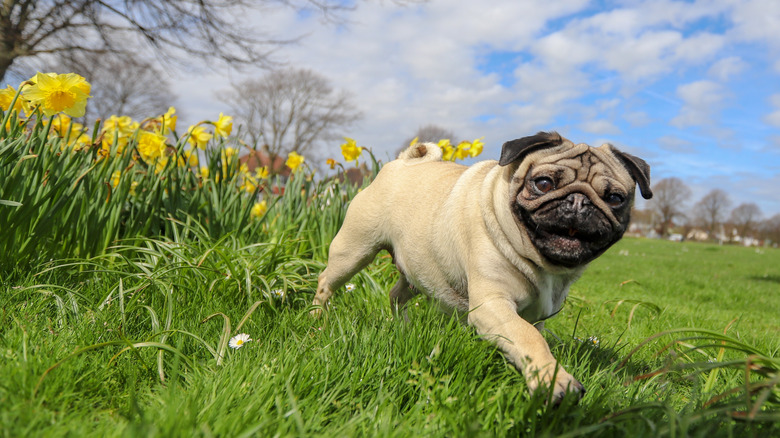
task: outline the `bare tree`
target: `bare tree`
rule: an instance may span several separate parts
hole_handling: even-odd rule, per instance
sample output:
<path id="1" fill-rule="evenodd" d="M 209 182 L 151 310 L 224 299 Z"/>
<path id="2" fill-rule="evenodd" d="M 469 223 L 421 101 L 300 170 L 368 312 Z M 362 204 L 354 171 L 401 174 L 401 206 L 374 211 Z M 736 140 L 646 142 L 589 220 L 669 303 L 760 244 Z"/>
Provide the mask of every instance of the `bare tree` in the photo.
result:
<path id="1" fill-rule="evenodd" d="M 763 221 L 760 226 L 763 238 L 770 240 L 775 246 L 780 242 L 780 213 L 776 214 L 770 218 Z"/>
<path id="2" fill-rule="evenodd" d="M 690 198 L 692 194 L 691 189 L 680 179 L 675 177 L 671 177 L 660 180 L 652 187 L 653 197 L 649 204 L 650 209 L 654 212 L 660 225 L 660 234 L 663 236 L 667 235 L 670 227 L 674 225 L 675 221 L 685 217 L 684 210 L 684 205 Z"/>
<path id="3" fill-rule="evenodd" d="M 413 136 L 407 139 L 402 146 L 407 147 L 414 138 L 417 138 L 419 142 L 437 142 L 443 139 L 448 139 L 453 143 L 457 143 L 454 132 L 450 130 L 434 124 L 429 124 L 420 127 Z"/>
<path id="4" fill-rule="evenodd" d="M 171 90 L 171 85 L 164 72 L 153 64 L 140 59 L 135 55 L 129 54 L 120 58 L 103 59 L 100 54 L 86 52 L 62 59 L 51 68 L 52 71 L 77 73 L 87 78 L 91 85 L 91 97 L 86 109 L 85 119 L 92 120 L 99 117 L 104 119 L 112 115 L 126 115 L 136 119 L 154 116 L 163 113 L 171 106 L 175 104 L 176 96 Z"/>
<path id="5" fill-rule="evenodd" d="M 694 215 L 697 219 L 708 231 L 711 237 L 715 236 L 718 226 L 722 224 L 731 205 L 731 202 L 727 194 L 722 189 L 713 189 L 698 202 L 694 206 Z"/>
<path id="6" fill-rule="evenodd" d="M 327 17 L 347 9 L 342 2 L 335 0 L 131 0 L 4 0 L 0 5 L 0 79 L 17 60 L 48 54 L 67 56 L 77 53 L 124 54 L 137 49 L 135 42 L 140 39 L 162 60 L 176 60 L 190 66 L 187 60 L 192 58 L 218 60 L 233 66 L 246 65 L 269 66 L 271 53 L 279 46 L 294 41 L 276 39 L 257 30 L 263 28 L 261 24 L 243 25 L 242 19 L 254 12 L 260 12 L 272 6 L 293 8 L 300 11 L 315 10 Z"/>
<path id="7" fill-rule="evenodd" d="M 250 79 L 233 85 L 232 89 L 220 94 L 220 98 L 230 105 L 234 118 L 245 126 L 245 134 L 254 146 L 262 148 L 273 160 L 278 156 L 294 151 L 301 154 L 313 151 L 318 142 L 341 138 L 346 128 L 362 117 L 348 93 L 334 89 L 327 78 L 311 70 L 288 68 L 269 72 L 260 79 Z"/>
<path id="8" fill-rule="evenodd" d="M 730 219 L 731 223 L 736 227 L 741 237 L 748 237 L 749 234 L 755 231 L 762 215 L 760 208 L 754 203 L 742 203 L 731 212 Z"/>

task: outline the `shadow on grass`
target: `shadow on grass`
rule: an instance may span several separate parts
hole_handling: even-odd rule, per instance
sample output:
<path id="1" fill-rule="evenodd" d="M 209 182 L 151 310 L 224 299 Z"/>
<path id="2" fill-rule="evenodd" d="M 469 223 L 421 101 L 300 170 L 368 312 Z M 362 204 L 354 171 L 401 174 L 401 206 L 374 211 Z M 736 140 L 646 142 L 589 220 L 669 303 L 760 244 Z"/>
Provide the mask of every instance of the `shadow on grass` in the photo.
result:
<path id="1" fill-rule="evenodd" d="M 749 280 L 763 282 L 780 283 L 780 275 L 766 275 L 764 276 L 751 276 L 747 277 Z"/>

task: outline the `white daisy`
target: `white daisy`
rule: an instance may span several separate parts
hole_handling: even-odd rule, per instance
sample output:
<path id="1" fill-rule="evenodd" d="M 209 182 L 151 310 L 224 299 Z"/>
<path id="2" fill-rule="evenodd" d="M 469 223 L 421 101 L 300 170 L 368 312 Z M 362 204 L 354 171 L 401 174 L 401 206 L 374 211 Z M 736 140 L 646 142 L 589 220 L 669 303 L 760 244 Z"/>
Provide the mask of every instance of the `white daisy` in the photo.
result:
<path id="1" fill-rule="evenodd" d="M 280 298 L 284 297 L 284 291 L 281 289 L 275 289 L 270 292 L 273 296 Z"/>
<path id="2" fill-rule="evenodd" d="M 347 292 L 355 291 L 356 287 L 354 283 L 350 283 L 345 286 Z"/>
<path id="3" fill-rule="evenodd" d="M 248 334 L 242 333 L 231 338 L 229 342 L 229 346 L 234 349 L 240 348 L 247 342 L 253 341 Z"/>

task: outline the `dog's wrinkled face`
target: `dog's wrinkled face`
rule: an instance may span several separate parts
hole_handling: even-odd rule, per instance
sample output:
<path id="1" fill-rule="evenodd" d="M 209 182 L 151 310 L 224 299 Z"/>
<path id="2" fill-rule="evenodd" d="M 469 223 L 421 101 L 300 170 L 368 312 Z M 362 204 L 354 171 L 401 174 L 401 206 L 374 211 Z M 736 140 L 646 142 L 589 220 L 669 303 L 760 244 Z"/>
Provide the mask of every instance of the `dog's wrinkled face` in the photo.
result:
<path id="1" fill-rule="evenodd" d="M 617 151 L 609 145 L 593 148 L 583 144 L 576 145 L 555 134 L 540 133 L 536 136 L 525 138 L 547 138 L 550 142 L 540 147 L 538 142 L 527 149 L 521 158 L 526 158 L 514 174 L 510 188 L 512 196 L 510 203 L 517 220 L 523 223 L 534 245 L 542 255 L 555 264 L 570 267 L 580 266 L 593 260 L 621 238 L 628 226 L 636 182 L 640 182 L 644 197 L 652 196 L 649 190 L 649 167 L 638 158 Z"/>

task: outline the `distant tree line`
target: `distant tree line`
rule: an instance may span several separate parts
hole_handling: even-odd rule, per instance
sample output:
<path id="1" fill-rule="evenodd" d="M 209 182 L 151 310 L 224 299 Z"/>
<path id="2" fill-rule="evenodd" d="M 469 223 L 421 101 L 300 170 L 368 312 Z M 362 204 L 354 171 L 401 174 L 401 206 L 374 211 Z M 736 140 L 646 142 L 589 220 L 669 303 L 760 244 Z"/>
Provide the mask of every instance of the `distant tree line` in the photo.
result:
<path id="1" fill-rule="evenodd" d="M 645 234 L 656 234 L 662 237 L 675 236 L 682 239 L 713 240 L 751 245 L 777 245 L 780 241 L 780 213 L 766 219 L 759 206 L 752 202 L 744 202 L 735 206 L 727 193 L 720 189 L 713 189 L 692 205 L 689 204 L 693 191 L 679 178 L 671 177 L 662 179 L 653 185 L 654 198 L 649 201 L 645 210 L 634 211 L 633 224 L 635 230 L 640 230 Z"/>

